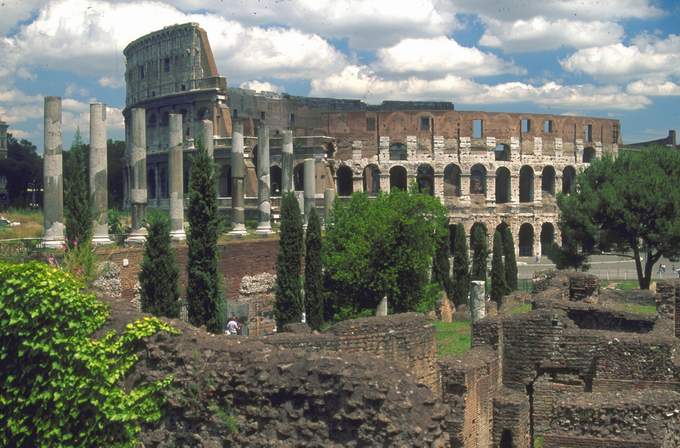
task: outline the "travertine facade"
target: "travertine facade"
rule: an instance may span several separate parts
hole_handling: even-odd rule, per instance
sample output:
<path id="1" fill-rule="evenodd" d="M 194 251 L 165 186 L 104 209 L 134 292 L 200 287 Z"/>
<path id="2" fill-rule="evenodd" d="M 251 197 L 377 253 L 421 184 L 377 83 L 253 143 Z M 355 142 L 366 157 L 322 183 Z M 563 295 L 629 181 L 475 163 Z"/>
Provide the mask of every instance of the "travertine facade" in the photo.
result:
<path id="1" fill-rule="evenodd" d="M 468 232 L 476 222 L 485 225 L 489 237 L 501 222 L 509 225 L 515 238 L 518 254 L 525 256 L 539 255 L 546 243 L 558 240 L 556 193 L 570 191 L 576 173 L 594 158 L 608 153 L 616 154 L 621 143 L 619 121 L 610 119 L 539 114 L 457 111 L 451 102 L 416 102 L 386 101 L 379 105 L 368 105 L 358 100 L 298 97 L 282 94 L 227 88 L 224 78 L 219 77 L 205 32 L 195 23 L 165 28 L 136 40 L 125 49 L 127 64 L 126 78 L 128 87 L 126 116 L 132 106 L 147 108 L 147 158 L 150 206 L 167 207 L 167 114 L 174 111 L 184 115 L 184 152 L 191 151 L 202 119 L 210 119 L 214 126 L 214 156 L 219 168 L 220 208 L 230 211 L 232 190 L 231 131 L 232 122 L 243 125 L 245 170 L 244 187 L 246 215 L 253 219 L 257 214 L 256 129 L 264 124 L 270 131 L 270 193 L 272 216 L 276 216 L 279 198 L 289 179 L 282 168 L 289 163 L 290 138 L 286 131 L 293 131 L 293 186 L 296 191 L 304 191 L 304 159 L 312 157 L 326 163 L 316 163 L 315 204 L 321 207 L 324 189 L 332 186 L 341 198 L 357 191 L 365 191 L 371 195 L 417 182 L 421 189 L 439 197 L 450 210 L 451 224 L 463 222 Z"/>

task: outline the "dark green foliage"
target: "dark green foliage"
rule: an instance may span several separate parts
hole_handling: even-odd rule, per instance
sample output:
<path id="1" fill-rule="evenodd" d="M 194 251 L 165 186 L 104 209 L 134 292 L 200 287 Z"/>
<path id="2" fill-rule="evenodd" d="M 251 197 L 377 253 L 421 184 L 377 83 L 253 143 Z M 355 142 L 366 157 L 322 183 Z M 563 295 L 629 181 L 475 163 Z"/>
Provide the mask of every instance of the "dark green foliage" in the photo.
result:
<path id="1" fill-rule="evenodd" d="M 321 329 L 324 319 L 324 302 L 323 279 L 323 272 L 321 256 L 322 245 L 320 220 L 316 208 L 312 208 L 309 216 L 305 244 L 306 249 L 305 254 L 305 278 L 304 282 L 305 300 L 306 319 L 310 327 L 317 330 Z"/>
<path id="2" fill-rule="evenodd" d="M 577 246 L 571 241 L 560 246 L 553 242 L 547 249 L 546 255 L 555 265 L 557 269 L 570 269 L 586 271 L 591 267 L 587 264 L 588 254 L 578 250 Z"/>
<path id="3" fill-rule="evenodd" d="M 503 250 L 505 277 L 507 286 L 510 292 L 518 289 L 518 272 L 513 238 L 511 230 L 508 225 L 501 225 L 501 233 Z"/>
<path id="4" fill-rule="evenodd" d="M 455 228 L 454 238 L 453 267 L 453 275 L 452 280 L 454 292 L 452 298 L 456 306 L 467 304 L 470 285 L 470 276 L 469 255 L 465 230 L 463 223 L 458 223 Z"/>
<path id="5" fill-rule="evenodd" d="M 654 264 L 663 256 L 673 260 L 680 257 L 680 181 L 680 151 L 663 147 L 655 147 L 638 152 L 622 151 L 616 159 L 606 156 L 600 160 L 594 160 L 586 170 L 577 176 L 573 193 L 569 195 L 558 194 L 558 205 L 561 211 L 559 225 L 570 258 L 576 254 L 587 255 L 588 251 L 582 249 L 591 247 L 600 251 L 630 254 L 635 262 L 640 288 L 648 290 Z"/>
<path id="6" fill-rule="evenodd" d="M 108 206 L 112 208 L 123 209 L 123 179 L 124 161 L 126 146 L 125 141 L 114 141 L 110 139 L 107 142 L 107 164 L 108 186 Z"/>
<path id="7" fill-rule="evenodd" d="M 147 226 L 148 234 L 145 244 L 145 250 L 139 277 L 141 289 L 141 303 L 142 311 L 158 316 L 162 316 L 174 318 L 179 317 L 180 308 L 178 282 L 179 271 L 171 244 L 169 217 L 161 212 L 157 211 L 147 216 Z"/>
<path id="8" fill-rule="evenodd" d="M 300 322 L 303 309 L 301 274 L 301 264 L 304 246 L 301 214 L 298 202 L 293 193 L 289 192 L 283 196 L 281 204 L 281 220 L 279 246 L 277 261 L 277 276 L 275 296 L 275 311 L 277 326 L 280 330 L 287 323 Z"/>
<path id="9" fill-rule="evenodd" d="M 26 207 L 32 202 L 34 193 L 28 191 L 32 186 L 38 189 L 42 186 L 43 168 L 43 164 L 42 157 L 37 154 L 36 147 L 30 141 L 23 139 L 18 141 L 9 132 L 7 135 L 7 158 L 0 160 L 0 177 L 4 177 L 8 180 L 6 187 L 9 194 L 10 205 L 17 207 Z M 36 193 L 35 201 L 40 203 L 41 199 L 39 193 Z"/>
<path id="10" fill-rule="evenodd" d="M 217 205 L 217 186 L 213 160 L 208 154 L 200 140 L 196 140 L 197 151 L 192 158 L 189 183 L 189 204 L 187 212 L 189 227 L 187 238 L 188 254 L 187 275 L 187 302 L 189 321 L 196 326 L 206 326 L 207 330 L 213 333 L 220 333 L 224 330 L 226 309 L 220 286 L 220 280 L 218 266 L 217 241 L 219 236 L 219 221 Z"/>
<path id="11" fill-rule="evenodd" d="M 505 271 L 503 261 L 503 248 L 502 237 L 500 231 L 496 230 L 493 237 L 493 250 L 491 268 L 491 290 L 490 294 L 491 300 L 495 301 L 500 306 L 502 298 L 505 295 L 509 292 L 505 277 Z"/>
<path id="12" fill-rule="evenodd" d="M 447 296 L 452 299 L 454 291 L 450 273 L 450 263 L 449 259 L 450 247 L 449 231 L 446 231 L 437 243 L 436 250 L 433 259 L 432 280 L 440 285 L 441 289 L 446 292 Z"/>
<path id="13" fill-rule="evenodd" d="M 487 235 L 486 230 L 482 225 L 472 225 L 471 246 L 473 252 L 473 256 L 471 270 L 471 280 L 486 281 L 486 277 L 488 253 Z"/>
<path id="14" fill-rule="evenodd" d="M 392 312 L 414 311 L 424 297 L 436 244 L 446 233 L 447 211 L 436 198 L 412 191 L 395 191 L 370 199 L 365 194 L 355 193 L 349 201 L 337 201 L 333 211 L 326 223 L 326 235 L 323 248 L 323 263 L 326 270 L 326 287 L 330 292 L 326 307 L 331 315 L 349 315 L 366 310 L 374 310 L 382 298 L 386 296 Z"/>
<path id="15" fill-rule="evenodd" d="M 0 346 L 2 392 L 0 402 L 0 447 L 134 447 L 142 423 L 154 422 L 160 418 L 159 391 L 169 385 L 172 379 L 168 378 L 152 383 L 123 385 L 129 371 L 137 362 L 142 339 L 155 334 L 160 330 L 177 333 L 173 328 L 155 318 L 147 318 L 128 324 L 120 337 L 113 331 L 94 339 L 94 334 L 104 325 L 109 315 L 108 307 L 95 299 L 95 295 L 83 293 L 83 285 L 70 275 L 44 263 L 33 262 L 24 264 L 0 263 Z"/>
<path id="16" fill-rule="evenodd" d="M 74 141 L 66 158 L 64 173 L 64 201 L 65 235 L 68 248 L 72 249 L 75 245 L 91 240 L 93 222 L 95 215 L 93 200 L 89 190 L 89 182 L 88 173 L 89 169 L 88 150 L 82 142 L 79 130 L 76 130 Z"/>

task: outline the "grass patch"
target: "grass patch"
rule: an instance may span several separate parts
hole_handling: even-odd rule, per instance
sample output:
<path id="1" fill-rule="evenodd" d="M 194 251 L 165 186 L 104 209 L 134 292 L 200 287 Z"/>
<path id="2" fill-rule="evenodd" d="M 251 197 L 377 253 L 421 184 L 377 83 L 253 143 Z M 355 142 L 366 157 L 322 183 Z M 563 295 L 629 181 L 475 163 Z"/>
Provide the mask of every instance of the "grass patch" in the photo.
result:
<path id="1" fill-rule="evenodd" d="M 509 314 L 521 314 L 526 313 L 532 310 L 532 304 L 530 303 L 521 303 L 523 304 L 519 304 L 512 306 L 509 310 Z"/>
<path id="2" fill-rule="evenodd" d="M 610 306 L 621 311 L 638 314 L 650 315 L 654 315 L 657 313 L 655 305 L 645 305 L 630 303 L 617 303 Z"/>
<path id="3" fill-rule="evenodd" d="M 14 227 L 4 227 L 0 228 L 0 239 L 27 238 L 41 238 L 43 231 L 43 215 L 41 210 L 37 209 L 23 209 L 11 208 L 3 212 L 0 212 L 1 216 L 13 222 L 18 222 L 22 225 Z"/>
<path id="4" fill-rule="evenodd" d="M 600 280 L 601 287 L 606 287 L 611 286 L 615 289 L 626 291 L 634 290 L 635 289 L 639 289 L 639 282 L 635 279 L 631 279 L 627 280 Z"/>
<path id="5" fill-rule="evenodd" d="M 471 347 L 471 330 L 469 321 L 458 321 L 447 323 L 436 321 L 434 325 L 436 332 L 437 352 L 439 357 L 454 356 L 459 356 L 468 351 Z"/>

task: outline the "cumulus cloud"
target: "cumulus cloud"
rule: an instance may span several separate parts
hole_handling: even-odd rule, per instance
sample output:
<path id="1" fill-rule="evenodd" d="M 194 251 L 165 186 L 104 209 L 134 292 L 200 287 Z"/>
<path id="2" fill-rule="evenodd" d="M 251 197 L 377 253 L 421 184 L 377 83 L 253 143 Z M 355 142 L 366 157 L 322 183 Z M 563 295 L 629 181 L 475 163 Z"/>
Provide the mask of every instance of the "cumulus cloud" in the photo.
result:
<path id="1" fill-rule="evenodd" d="M 240 84 L 240 88 L 254 90 L 258 92 L 281 92 L 284 90 L 280 86 L 273 84 L 269 82 L 256 80 L 249 80 L 251 81 L 244 82 Z"/>
<path id="2" fill-rule="evenodd" d="M 463 74 L 469 76 L 485 76 L 506 73 L 520 74 L 525 72 L 510 62 L 504 60 L 491 53 L 481 51 L 477 48 L 460 46 L 454 39 L 443 36 L 434 38 L 422 39 L 404 39 L 392 47 L 381 49 L 377 52 L 377 67 L 387 72 L 400 73 Z"/>
<path id="3" fill-rule="evenodd" d="M 628 84 L 626 88 L 626 91 L 632 94 L 654 96 L 680 96 L 680 85 L 671 81 L 659 81 L 639 80 Z"/>

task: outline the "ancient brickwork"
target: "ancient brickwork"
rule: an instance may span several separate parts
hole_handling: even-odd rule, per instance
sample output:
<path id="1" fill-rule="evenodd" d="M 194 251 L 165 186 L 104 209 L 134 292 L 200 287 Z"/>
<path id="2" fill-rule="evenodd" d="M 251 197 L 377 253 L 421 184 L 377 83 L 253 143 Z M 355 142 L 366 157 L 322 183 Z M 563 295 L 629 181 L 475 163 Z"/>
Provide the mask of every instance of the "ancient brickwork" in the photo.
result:
<path id="1" fill-rule="evenodd" d="M 530 432 L 530 405 L 528 397 L 523 393 L 508 389 L 500 388 L 493 398 L 493 446 L 523 448 L 532 448 Z"/>

